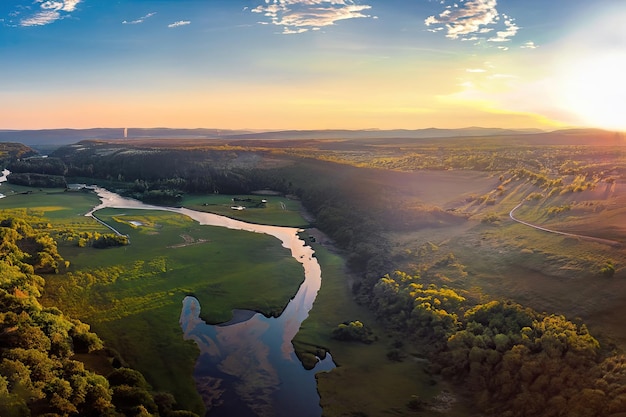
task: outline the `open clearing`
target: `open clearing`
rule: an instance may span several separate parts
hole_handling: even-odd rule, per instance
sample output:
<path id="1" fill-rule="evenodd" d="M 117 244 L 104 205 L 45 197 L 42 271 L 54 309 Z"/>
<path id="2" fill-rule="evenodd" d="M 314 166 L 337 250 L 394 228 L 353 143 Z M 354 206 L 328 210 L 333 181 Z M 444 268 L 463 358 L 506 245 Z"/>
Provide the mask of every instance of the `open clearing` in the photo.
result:
<path id="1" fill-rule="evenodd" d="M 212 195 L 185 195 L 180 205 L 193 210 L 208 212 L 252 223 L 291 227 L 307 227 L 308 223 L 301 216 L 302 207 L 298 201 L 281 196 L 269 195 L 238 195 L 234 196 L 216 194 Z M 241 210 L 234 210 L 231 206 L 238 206 L 246 208 Z"/>

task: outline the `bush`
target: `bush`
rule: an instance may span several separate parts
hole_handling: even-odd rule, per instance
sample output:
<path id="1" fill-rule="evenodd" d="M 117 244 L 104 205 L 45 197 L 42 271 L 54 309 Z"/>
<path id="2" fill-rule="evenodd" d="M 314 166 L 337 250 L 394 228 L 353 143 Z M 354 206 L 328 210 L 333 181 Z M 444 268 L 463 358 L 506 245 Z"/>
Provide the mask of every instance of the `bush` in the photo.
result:
<path id="1" fill-rule="evenodd" d="M 338 340 L 347 341 L 357 341 L 368 344 L 374 342 L 376 338 L 372 331 L 366 326 L 358 320 L 357 321 L 345 322 L 338 325 L 338 327 L 333 330 L 331 337 Z"/>
<path id="2" fill-rule="evenodd" d="M 600 271 L 602 275 L 609 278 L 614 276 L 615 272 L 615 267 L 612 261 L 608 261 L 601 269 Z"/>
<path id="3" fill-rule="evenodd" d="M 127 368 L 120 368 L 113 371 L 107 378 L 111 386 L 119 386 L 123 385 L 145 389 L 149 389 L 149 386 L 144 377 L 141 373 L 133 369 Z"/>

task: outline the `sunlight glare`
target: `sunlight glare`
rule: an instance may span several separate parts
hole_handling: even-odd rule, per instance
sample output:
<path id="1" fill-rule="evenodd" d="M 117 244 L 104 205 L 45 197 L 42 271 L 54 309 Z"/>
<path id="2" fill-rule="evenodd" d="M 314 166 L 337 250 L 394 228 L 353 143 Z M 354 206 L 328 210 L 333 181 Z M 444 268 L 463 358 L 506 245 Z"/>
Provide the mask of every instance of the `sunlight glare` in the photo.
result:
<path id="1" fill-rule="evenodd" d="M 626 17 L 626 8 L 621 5 L 599 11 L 593 16 L 581 16 L 579 31 L 563 40 L 562 55 L 559 59 L 560 63 L 557 75 L 560 106 L 575 115 L 585 125 L 609 130 L 626 131 L 626 80 L 624 75 L 626 67 L 626 33 L 623 29 L 623 22 Z"/>
<path id="2" fill-rule="evenodd" d="M 626 85 L 624 73 L 626 66 L 626 53 L 609 52 L 590 56 L 585 56 L 577 62 L 573 62 L 568 74 L 564 75 L 563 86 L 565 105 L 582 119 L 585 124 L 606 129 L 622 131 L 626 130 Z"/>

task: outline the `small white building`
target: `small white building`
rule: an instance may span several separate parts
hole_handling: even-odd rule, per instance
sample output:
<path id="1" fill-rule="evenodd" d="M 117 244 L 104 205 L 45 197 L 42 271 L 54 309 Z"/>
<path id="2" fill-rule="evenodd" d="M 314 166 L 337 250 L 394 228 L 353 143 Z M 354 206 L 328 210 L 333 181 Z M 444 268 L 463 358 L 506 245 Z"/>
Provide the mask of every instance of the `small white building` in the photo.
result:
<path id="1" fill-rule="evenodd" d="M 67 184 L 67 190 L 70 191 L 79 191 L 87 188 L 87 185 L 85 184 Z"/>

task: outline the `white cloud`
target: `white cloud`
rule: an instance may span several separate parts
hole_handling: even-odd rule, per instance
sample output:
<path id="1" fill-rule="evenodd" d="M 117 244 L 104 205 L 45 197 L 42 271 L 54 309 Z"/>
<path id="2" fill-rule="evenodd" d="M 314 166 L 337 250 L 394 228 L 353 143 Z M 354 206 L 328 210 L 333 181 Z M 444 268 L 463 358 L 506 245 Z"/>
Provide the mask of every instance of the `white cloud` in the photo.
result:
<path id="1" fill-rule="evenodd" d="M 33 5 L 39 5 L 39 8 L 32 12 L 26 8 L 23 10 L 28 10 L 27 14 L 20 20 L 19 25 L 24 27 L 37 26 L 41 26 L 53 23 L 58 20 L 67 17 L 69 13 L 74 12 L 77 8 L 78 4 L 83 0 L 35 0 Z"/>
<path id="2" fill-rule="evenodd" d="M 77 5 L 79 4 L 81 0 L 36 0 L 35 3 L 40 3 L 40 7 L 45 10 L 55 10 L 59 11 L 59 10 L 67 12 L 71 12 L 75 10 Z"/>
<path id="3" fill-rule="evenodd" d="M 174 28 L 182 26 L 188 25 L 192 22 L 190 21 L 183 21 L 181 20 L 168 25 L 168 28 Z"/>
<path id="4" fill-rule="evenodd" d="M 466 1 L 445 6 L 444 10 L 437 15 L 431 15 L 424 22 L 430 32 L 445 30 L 447 38 L 468 41 L 478 41 L 485 40 L 500 43 L 510 41 L 517 33 L 519 29 L 512 17 L 499 13 L 497 9 L 497 0 L 466 0 Z M 489 37 L 485 35 L 496 31 L 495 35 Z M 507 50 L 505 46 L 498 49 Z M 439 3 L 445 5 L 445 0 Z"/>
<path id="5" fill-rule="evenodd" d="M 521 48 L 530 49 L 535 49 L 539 47 L 532 41 L 529 41 L 525 43 L 521 46 Z"/>
<path id="6" fill-rule="evenodd" d="M 61 18 L 61 14 L 56 11 L 41 11 L 32 16 L 25 18 L 20 21 L 20 25 L 24 27 L 37 26 L 41 26 L 46 25 L 52 23 Z"/>
<path id="7" fill-rule="evenodd" d="M 129 24 L 133 25 L 136 24 L 140 24 L 144 22 L 147 19 L 157 14 L 155 13 L 157 12 L 151 12 L 135 20 L 129 21 L 124 20 L 122 23 L 123 24 Z"/>
<path id="8" fill-rule="evenodd" d="M 505 17 L 504 22 L 505 30 L 499 31 L 496 32 L 496 36 L 488 39 L 488 41 L 493 42 L 508 42 L 511 38 L 517 34 L 519 28 L 514 22 L 514 20 L 508 17 Z"/>
<path id="9" fill-rule="evenodd" d="M 267 18 L 272 25 L 283 26 L 283 34 L 289 34 L 302 33 L 311 30 L 316 30 L 322 27 L 334 25 L 337 21 L 358 18 L 373 18 L 363 12 L 372 8 L 370 5 L 360 4 L 353 0 L 265 0 L 265 4 L 263 4 L 251 9 L 252 12 L 261 14 Z"/>
<path id="10" fill-rule="evenodd" d="M 472 73 L 483 73 L 487 71 L 485 69 L 477 68 L 469 68 L 465 70 L 467 71 L 465 72 Z"/>
<path id="11" fill-rule="evenodd" d="M 448 38 L 455 39 L 478 33 L 487 26 L 496 24 L 499 15 L 496 8 L 497 0 L 469 0 L 461 5 L 455 4 L 458 7 L 450 6 L 446 6 L 445 10 L 437 16 L 429 16 L 425 21 L 426 26 L 442 26 L 446 28 Z"/>

